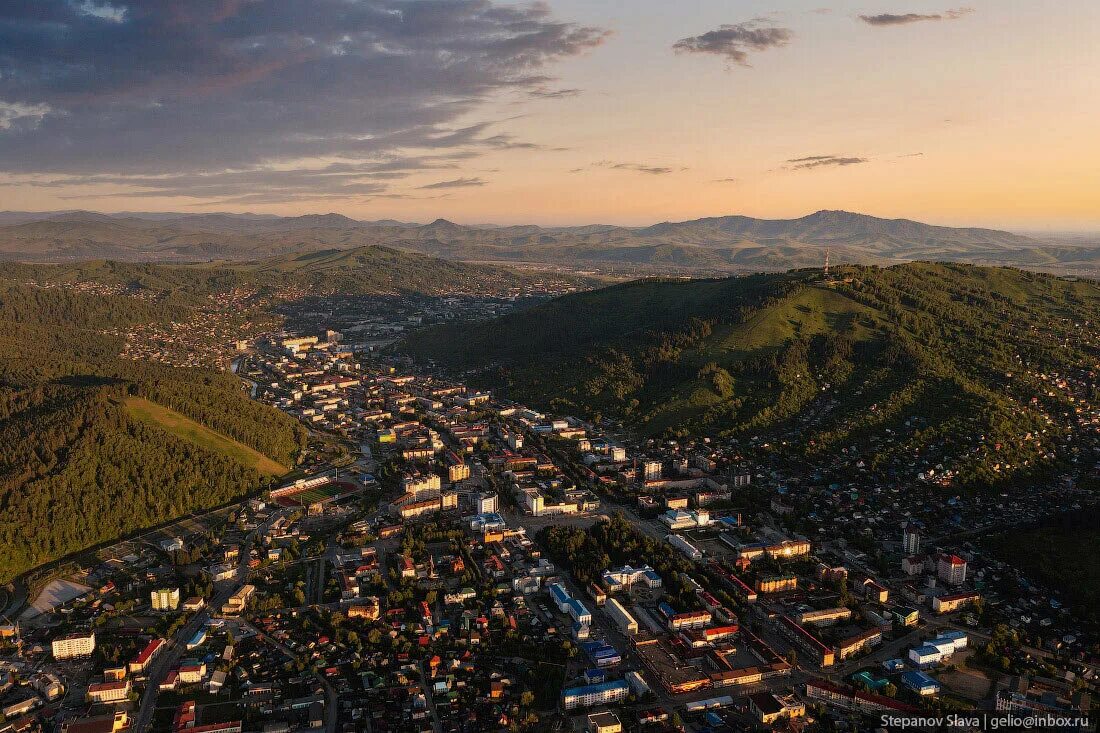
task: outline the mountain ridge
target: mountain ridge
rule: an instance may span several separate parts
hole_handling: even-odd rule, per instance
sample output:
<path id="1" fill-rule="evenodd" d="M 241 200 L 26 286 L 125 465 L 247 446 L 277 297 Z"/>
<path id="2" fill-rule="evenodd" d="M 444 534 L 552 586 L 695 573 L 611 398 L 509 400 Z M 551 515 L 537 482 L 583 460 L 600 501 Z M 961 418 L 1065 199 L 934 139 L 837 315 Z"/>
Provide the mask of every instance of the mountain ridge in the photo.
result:
<path id="1" fill-rule="evenodd" d="M 855 449 L 883 479 L 919 480 L 918 473 L 945 465 L 953 483 L 989 487 L 1020 479 L 1072 457 L 1073 411 L 1096 394 L 1063 394 L 1046 380 L 1049 373 L 1087 383 L 1100 356 L 1100 348 L 1078 324 L 1100 320 L 1100 289 L 1095 281 L 1067 279 L 1009 268 L 918 262 L 888 267 L 841 266 L 827 279 L 820 269 L 700 280 L 650 279 L 561 297 L 490 321 L 438 326 L 408 336 L 401 349 L 520 401 L 561 413 L 614 418 L 649 436 L 714 435 L 789 453 L 788 459 L 829 471 L 836 456 Z M 877 443 L 883 435 L 898 436 L 888 450 Z"/>
<path id="2" fill-rule="evenodd" d="M 599 224 L 567 227 L 462 225 L 442 218 L 423 224 L 383 220 L 356 220 L 335 212 L 278 218 L 252 214 L 102 214 L 94 212 L 0 212 L 0 258 L 39 261 L 66 261 L 107 258 L 134 261 L 191 262 L 217 260 L 245 260 L 325 249 L 350 249 L 374 244 L 461 261 L 537 264 L 556 267 L 625 269 L 693 274 L 774 271 L 820 265 L 827 249 L 834 263 L 886 265 L 915 260 L 942 260 L 1064 271 L 1100 271 L 1100 235 L 1067 241 L 1043 239 L 996 229 L 931 225 L 905 218 L 889 219 L 839 210 L 821 210 L 795 219 L 768 219 L 731 215 L 630 227 Z"/>

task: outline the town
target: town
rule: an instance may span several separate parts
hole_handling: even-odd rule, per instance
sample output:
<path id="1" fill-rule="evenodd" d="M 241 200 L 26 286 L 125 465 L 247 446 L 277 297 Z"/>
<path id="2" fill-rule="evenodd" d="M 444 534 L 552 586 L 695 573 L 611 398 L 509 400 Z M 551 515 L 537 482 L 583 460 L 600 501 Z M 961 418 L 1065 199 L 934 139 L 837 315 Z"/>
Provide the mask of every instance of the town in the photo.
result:
<path id="1" fill-rule="evenodd" d="M 28 581 L 27 597 L 6 597 L 1 639 L 0 731 L 229 733 L 321 730 L 327 733 L 452 733 L 471 731 L 627 731 L 874 730 L 883 717 L 981 712 L 1087 716 L 1097 681 L 1097 635 L 1070 603 L 981 547 L 972 531 L 1039 519 L 1056 507 L 1095 512 L 1089 494 L 1064 481 L 999 501 L 944 492 L 932 466 L 917 490 L 860 480 L 857 455 L 842 458 L 854 470 L 851 483 L 825 483 L 764 460 L 748 446 L 718 439 L 640 440 L 621 425 L 550 414 L 451 379 L 388 349 L 407 329 L 453 316 L 487 317 L 512 307 L 504 300 L 457 297 L 422 303 L 377 299 L 299 304 L 287 317 L 287 329 L 237 338 L 221 361 L 246 382 L 252 396 L 295 417 L 309 429 L 309 450 L 297 469 L 264 495 L 173 523 L 97 551 L 88 562 L 70 560 Z M 1057 375 L 1034 375 L 1055 389 L 1081 387 Z"/>

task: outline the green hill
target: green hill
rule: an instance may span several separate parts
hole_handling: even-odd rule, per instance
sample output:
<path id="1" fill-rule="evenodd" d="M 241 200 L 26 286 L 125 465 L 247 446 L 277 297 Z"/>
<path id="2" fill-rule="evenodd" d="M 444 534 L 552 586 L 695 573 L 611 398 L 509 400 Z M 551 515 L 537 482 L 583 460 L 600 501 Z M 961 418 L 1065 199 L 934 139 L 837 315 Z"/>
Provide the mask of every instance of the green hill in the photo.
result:
<path id="1" fill-rule="evenodd" d="M 502 267 L 455 262 L 380 246 L 364 246 L 351 249 L 329 249 L 269 257 L 249 261 L 184 264 L 143 263 L 108 260 L 90 260 L 66 264 L 0 263 L 0 280 L 51 285 L 79 283 L 92 283 L 121 289 L 125 292 L 153 294 L 179 305 L 193 304 L 212 294 L 224 293 L 237 288 L 251 289 L 262 295 L 306 294 L 319 295 L 335 293 L 356 295 L 423 294 L 431 295 L 448 294 L 458 291 L 503 294 L 532 283 L 554 281 L 580 287 L 590 286 L 595 281 L 583 277 L 544 273 L 525 273 Z"/>
<path id="2" fill-rule="evenodd" d="M 833 454 L 847 448 L 867 456 L 866 470 L 900 478 L 930 467 L 965 485 L 992 485 L 1035 473 L 1067 458 L 1068 432 L 1082 396 L 1050 388 L 1045 379 L 1053 373 L 1086 377 L 1100 355 L 1100 291 L 1096 284 L 1009 269 L 949 264 L 914 263 L 887 268 L 845 267 L 827 284 L 818 270 L 696 281 L 641 281 L 568 296 L 486 323 L 440 327 L 413 334 L 403 346 L 415 356 L 437 362 L 515 397 L 562 411 L 622 419 L 650 435 L 704 434 L 763 443 L 810 467 L 828 471 Z M 1083 398 L 1096 401 L 1095 389 Z"/>
<path id="3" fill-rule="evenodd" d="M 9 284 L 0 286 L 0 325 L 6 337 L 0 357 L 0 583 L 35 566 L 197 510 L 213 507 L 264 488 L 283 466 L 293 466 L 305 433 L 292 418 L 249 399 L 234 376 L 200 369 L 182 369 L 118 358 L 123 340 L 111 332 L 132 324 L 165 320 L 178 316 L 178 307 L 128 296 L 95 294 Z"/>

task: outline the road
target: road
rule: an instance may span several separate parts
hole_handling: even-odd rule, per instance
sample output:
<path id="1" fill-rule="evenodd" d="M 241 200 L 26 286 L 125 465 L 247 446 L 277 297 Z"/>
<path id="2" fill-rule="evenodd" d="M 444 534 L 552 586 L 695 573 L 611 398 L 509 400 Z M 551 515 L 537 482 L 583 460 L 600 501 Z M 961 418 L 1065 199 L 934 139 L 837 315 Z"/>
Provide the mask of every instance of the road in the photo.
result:
<path id="1" fill-rule="evenodd" d="M 338 710 L 338 699 L 335 689 L 322 674 L 314 674 L 324 691 L 326 696 L 324 726 L 325 733 L 336 733 Z M 251 624 L 242 622 L 261 640 L 271 645 L 290 660 L 294 660 L 298 657 L 292 650 Z"/>
<path id="2" fill-rule="evenodd" d="M 234 592 L 247 579 L 249 554 L 246 548 L 250 547 L 258 533 L 266 531 L 268 525 L 264 523 L 251 532 L 242 544 L 241 558 L 233 579 L 223 581 L 218 584 L 215 594 L 206 607 L 180 629 L 174 637 L 167 642 L 167 649 L 159 654 L 152 663 L 146 676 L 146 685 L 141 698 L 138 712 L 133 718 L 132 733 L 143 733 L 151 723 L 155 710 L 156 700 L 160 685 L 169 671 L 178 664 L 186 649 L 186 644 L 210 619 L 209 608 L 220 609 Z"/>
<path id="3" fill-rule="evenodd" d="M 432 693 L 432 682 L 427 665 L 427 662 L 422 660 L 420 665 L 421 676 L 425 695 L 432 718 L 433 733 L 441 733 L 441 726 Z"/>

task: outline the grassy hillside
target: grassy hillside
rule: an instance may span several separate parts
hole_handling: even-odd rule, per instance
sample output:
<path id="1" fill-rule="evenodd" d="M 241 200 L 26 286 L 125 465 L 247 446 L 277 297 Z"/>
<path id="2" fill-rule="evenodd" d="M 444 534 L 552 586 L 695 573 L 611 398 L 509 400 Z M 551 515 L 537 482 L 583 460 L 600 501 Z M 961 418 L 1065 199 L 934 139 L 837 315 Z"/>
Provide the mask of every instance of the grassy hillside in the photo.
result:
<path id="1" fill-rule="evenodd" d="M 295 420 L 249 399 L 233 375 L 119 359 L 122 339 L 112 333 L 121 327 L 176 317 L 179 310 L 166 304 L 118 295 L 104 295 L 7 284 L 0 289 L 0 326 L 6 337 L 0 356 L 0 583 L 42 563 L 197 510 L 209 508 L 262 489 L 283 466 L 292 465 L 305 437 Z"/>
<path id="2" fill-rule="evenodd" d="M 227 457 L 266 476 L 277 476 L 286 473 L 288 469 L 270 458 L 243 444 L 219 433 L 169 408 L 139 397 L 128 397 L 122 401 L 127 413 L 149 424 L 162 428 L 175 436 L 188 441 L 201 448 Z"/>
<path id="3" fill-rule="evenodd" d="M 1072 395 L 1046 385 L 1044 374 L 1078 375 L 1086 384 L 1100 354 L 1096 325 L 1100 320 L 1100 291 L 1095 284 L 1002 268 L 916 263 L 888 268 L 842 268 L 835 282 L 824 282 L 819 270 L 704 281 L 643 281 L 570 296 L 487 323 L 441 327 L 416 333 L 404 345 L 412 354 L 444 364 L 515 396 L 564 411 L 626 418 L 630 424 L 652 435 L 707 434 L 777 443 L 796 460 L 827 468 L 837 451 L 852 448 L 868 457 L 866 470 L 901 476 L 936 466 L 956 483 L 989 486 L 1033 474 L 1064 458 L 1074 407 L 1099 395 Z"/>

